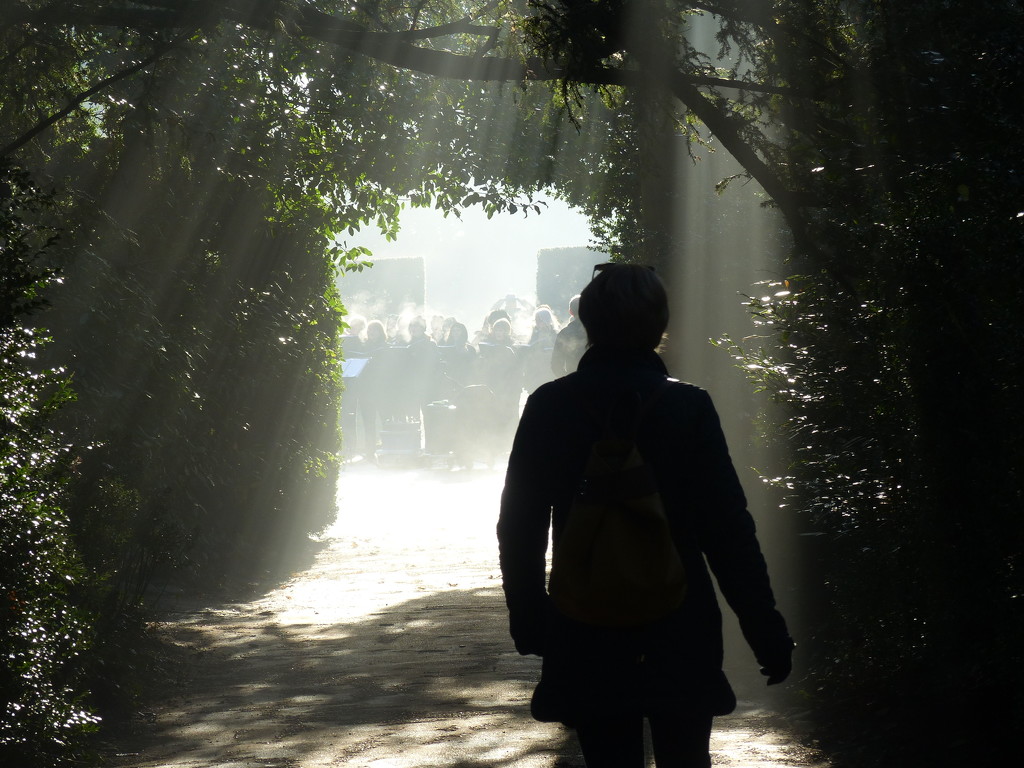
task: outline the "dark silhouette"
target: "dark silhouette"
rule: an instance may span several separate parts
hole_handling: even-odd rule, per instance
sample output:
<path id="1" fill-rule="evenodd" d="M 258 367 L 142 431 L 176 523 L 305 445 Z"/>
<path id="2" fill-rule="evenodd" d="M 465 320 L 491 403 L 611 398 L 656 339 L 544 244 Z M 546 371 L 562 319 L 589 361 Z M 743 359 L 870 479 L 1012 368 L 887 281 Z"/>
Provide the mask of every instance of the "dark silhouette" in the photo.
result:
<path id="1" fill-rule="evenodd" d="M 532 713 L 539 720 L 558 721 L 575 728 L 589 768 L 639 768 L 644 765 L 643 718 L 650 722 L 656 764 L 660 767 L 706 768 L 710 765 L 709 746 L 712 717 L 732 712 L 737 700 L 724 674 L 721 616 L 708 568 L 708 564 L 771 685 L 783 681 L 790 673 L 793 644 L 776 604 L 750 515 L 709 394 L 694 386 L 667 379 L 667 371 L 656 351 L 668 322 L 667 297 L 658 277 L 646 267 L 608 264 L 582 292 L 579 303 L 579 320 L 586 329 L 590 346 L 575 372 L 542 386 L 528 399 L 510 456 L 498 527 L 501 566 L 512 637 L 519 653 L 543 656 L 542 679 L 533 696 Z M 555 611 L 545 590 L 545 555 L 550 528 L 556 549 L 592 443 L 601 435 L 612 404 L 636 396 L 652 405 L 636 431 L 636 445 L 654 473 L 689 584 L 684 603 L 666 618 L 634 629 L 606 629 L 575 622 Z"/>

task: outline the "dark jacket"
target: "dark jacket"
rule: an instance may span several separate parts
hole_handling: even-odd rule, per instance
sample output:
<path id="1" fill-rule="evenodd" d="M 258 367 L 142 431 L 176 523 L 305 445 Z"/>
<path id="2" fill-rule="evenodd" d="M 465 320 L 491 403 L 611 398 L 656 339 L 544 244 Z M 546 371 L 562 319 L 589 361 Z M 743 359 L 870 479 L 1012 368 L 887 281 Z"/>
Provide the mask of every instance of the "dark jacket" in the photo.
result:
<path id="1" fill-rule="evenodd" d="M 642 420 L 637 436 L 638 447 L 657 478 L 674 538 L 687 572 L 690 587 L 684 604 L 669 617 L 641 629 L 600 629 L 576 623 L 556 613 L 547 598 L 545 556 L 550 528 L 557 544 L 592 441 L 602 434 L 600 417 L 619 394 L 638 393 L 645 402 L 665 382 L 668 373 L 656 353 L 622 352 L 593 347 L 581 359 L 577 372 L 541 386 L 527 401 L 510 457 L 498 526 L 500 560 L 513 640 L 520 653 L 543 655 L 542 681 L 534 700 L 534 715 L 541 719 L 569 722 L 612 711 L 689 710 L 706 714 L 725 714 L 735 707 L 735 698 L 722 671 L 723 648 L 720 612 L 708 569 L 709 565 L 758 660 L 766 667 L 788 659 L 793 645 L 775 602 L 753 524 L 709 394 L 694 386 L 677 382 L 662 391 Z"/>

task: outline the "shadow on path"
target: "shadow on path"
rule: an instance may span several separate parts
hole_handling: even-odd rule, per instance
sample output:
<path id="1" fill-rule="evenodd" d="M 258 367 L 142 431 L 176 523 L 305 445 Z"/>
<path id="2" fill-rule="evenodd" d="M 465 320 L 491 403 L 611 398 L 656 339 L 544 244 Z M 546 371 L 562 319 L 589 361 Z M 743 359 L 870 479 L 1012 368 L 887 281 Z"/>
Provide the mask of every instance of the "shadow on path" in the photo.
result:
<path id="1" fill-rule="evenodd" d="M 501 473 L 381 472 L 371 466 L 343 477 L 342 513 L 310 567 L 262 595 L 235 603 L 168 606 L 156 630 L 178 662 L 177 682 L 156 693 L 150 709 L 131 732 L 118 736 L 104 754 L 104 764 L 116 768 L 317 768 L 324 765 L 357 768 L 583 768 L 575 740 L 561 726 L 536 723 L 529 717 L 528 700 L 539 671 L 539 658 L 518 656 L 507 635 L 506 615 L 500 587 L 494 527 Z M 735 715 L 717 720 L 712 744 L 716 768 L 823 768 L 827 764 L 799 743 L 780 716 L 745 703 Z"/>
<path id="2" fill-rule="evenodd" d="M 107 764 L 114 766 L 372 766 L 552 766 L 568 746 L 560 728 L 532 723 L 526 707 L 538 663 L 516 655 L 505 639 L 500 588 L 448 591 L 409 600 L 356 623 L 335 625 L 281 625 L 265 612 L 247 610 L 252 604 L 205 611 L 164 626 L 169 641 L 191 656 L 179 691 L 168 691 L 152 721 L 125 742 Z M 561 766 L 583 765 L 571 755 Z"/>

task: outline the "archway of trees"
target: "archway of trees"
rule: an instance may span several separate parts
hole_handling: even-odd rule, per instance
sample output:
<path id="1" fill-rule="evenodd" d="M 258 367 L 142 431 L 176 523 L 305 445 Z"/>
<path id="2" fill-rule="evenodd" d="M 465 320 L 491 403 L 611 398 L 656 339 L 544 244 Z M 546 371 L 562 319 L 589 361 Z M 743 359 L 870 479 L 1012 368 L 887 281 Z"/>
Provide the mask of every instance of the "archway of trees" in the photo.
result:
<path id="1" fill-rule="evenodd" d="M 401 205 L 529 211 L 540 189 L 557 195 L 590 215 L 597 243 L 617 257 L 657 262 L 677 294 L 689 290 L 678 268 L 695 248 L 680 229 L 692 159 L 726 152 L 738 165 L 719 192 L 750 180 L 780 217 L 790 276 L 749 302 L 758 334 L 730 347 L 759 387 L 782 406 L 765 430 L 795 458 L 771 477 L 810 533 L 820 600 L 808 635 L 815 709 L 847 762 L 956 764 L 979 759 L 978 730 L 1011 736 L 1022 715 L 1021 383 L 1024 354 L 1015 324 L 1024 284 L 1020 101 L 1024 72 L 1024 12 L 1016 1 L 894 4 L 824 0 L 677 2 L 673 0 L 535 0 L 376 2 L 193 0 L 13 0 L 0 21 L 0 211 L 3 407 L 0 645 L 5 657 L 0 747 L 19 765 L 74 760 L 80 739 L 135 672 L 119 661 L 147 586 L 170 570 L 212 578 L 228 545 L 263 567 L 273 566 L 267 543 L 321 529 L 331 517 L 337 466 L 338 340 L 345 314 L 332 289 L 336 269 L 357 269 L 368 254 L 333 240 L 366 225 L 394 233 Z M 725 214 L 708 229 L 712 240 L 732 226 Z M 937 743 L 934 732 L 965 734 Z"/>

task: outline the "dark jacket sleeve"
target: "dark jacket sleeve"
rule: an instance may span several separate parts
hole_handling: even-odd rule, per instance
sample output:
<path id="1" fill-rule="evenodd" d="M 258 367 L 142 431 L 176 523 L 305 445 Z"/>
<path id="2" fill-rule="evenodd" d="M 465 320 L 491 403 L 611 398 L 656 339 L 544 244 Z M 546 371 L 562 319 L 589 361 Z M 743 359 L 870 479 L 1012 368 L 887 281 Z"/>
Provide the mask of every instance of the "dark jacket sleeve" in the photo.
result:
<path id="1" fill-rule="evenodd" d="M 766 564 L 757 539 L 754 521 L 747 508 L 746 499 L 728 451 L 717 413 L 708 394 L 700 390 L 696 428 L 697 447 L 693 454 L 697 467 L 694 495 L 702 548 L 723 595 L 738 618 L 742 632 L 760 664 L 767 668 L 787 667 L 793 646 L 784 619 L 776 608 Z"/>
<path id="2" fill-rule="evenodd" d="M 522 654 L 542 654 L 547 605 L 546 580 L 546 556 L 551 520 L 551 499 L 548 477 L 550 463 L 545 454 L 545 421 L 536 394 L 527 401 L 510 455 L 497 528 L 500 565 L 506 602 L 509 611 L 510 631 L 517 650 Z"/>

